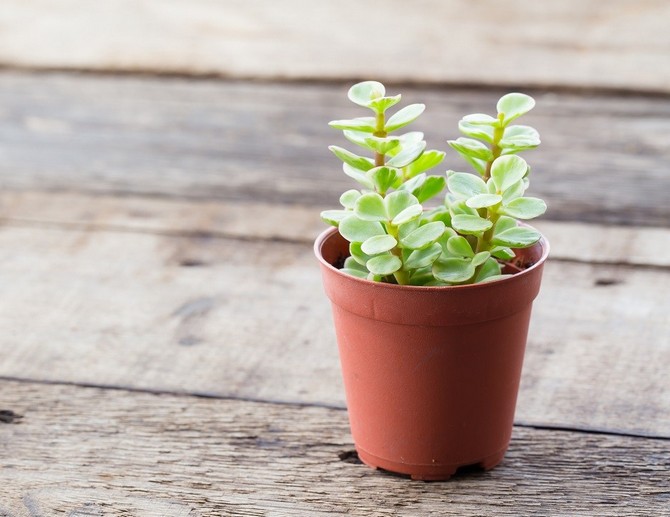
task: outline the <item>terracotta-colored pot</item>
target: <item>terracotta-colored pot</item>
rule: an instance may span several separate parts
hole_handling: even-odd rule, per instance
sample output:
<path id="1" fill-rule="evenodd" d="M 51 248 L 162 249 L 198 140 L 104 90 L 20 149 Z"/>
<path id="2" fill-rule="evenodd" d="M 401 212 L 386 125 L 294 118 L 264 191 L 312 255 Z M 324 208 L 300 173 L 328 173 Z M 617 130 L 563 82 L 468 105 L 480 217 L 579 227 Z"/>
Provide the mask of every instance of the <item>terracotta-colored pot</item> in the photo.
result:
<path id="1" fill-rule="evenodd" d="M 476 465 L 488 470 L 500 462 L 509 444 L 532 304 L 539 291 L 543 266 L 550 249 L 546 240 L 517 253 L 523 269 L 510 278 L 488 283 L 463 286 L 437 287 L 402 286 L 368 281 L 342 273 L 337 267 L 349 253 L 347 241 L 332 227 L 320 235 L 315 242 L 315 252 L 320 262 L 325 290 L 331 301 L 345 387 L 351 430 L 360 460 L 371 466 L 409 475 L 414 479 L 447 480 L 459 467 Z"/>

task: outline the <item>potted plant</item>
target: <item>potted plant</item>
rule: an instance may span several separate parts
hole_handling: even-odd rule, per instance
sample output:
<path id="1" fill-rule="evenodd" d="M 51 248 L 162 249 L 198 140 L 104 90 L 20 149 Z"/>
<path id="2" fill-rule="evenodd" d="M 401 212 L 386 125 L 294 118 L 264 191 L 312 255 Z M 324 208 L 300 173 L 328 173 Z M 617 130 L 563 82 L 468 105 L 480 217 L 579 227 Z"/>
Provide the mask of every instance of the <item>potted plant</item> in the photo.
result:
<path id="1" fill-rule="evenodd" d="M 401 100 L 401 95 L 387 96 L 383 84 L 369 80 L 350 87 L 349 100 L 371 111 L 371 116 L 330 122 L 351 142 L 369 152 L 369 158 L 335 146 L 329 148 L 343 163 L 343 171 L 361 186 L 341 194 L 342 209 L 322 212 L 322 218 L 334 226 L 317 237 L 314 250 L 321 266 L 325 292 L 331 300 L 352 433 L 359 458 L 368 465 L 426 480 L 448 479 L 460 467 L 474 465 L 489 469 L 501 462 L 510 439 L 532 302 L 539 291 L 543 265 L 550 249 L 546 240 L 533 228 L 519 221 L 542 215 L 547 207 L 541 199 L 525 196 L 531 167 L 517 153 L 540 145 L 536 129 L 511 123 L 534 107 L 534 99 L 518 92 L 505 95 L 497 102 L 497 115 L 469 114 L 458 123 L 464 137 L 448 142 L 474 169 L 474 173 L 452 172 L 430 175 L 426 172 L 440 164 L 446 154 L 427 148 L 421 132 L 397 133 L 419 117 L 426 106 L 412 103 L 387 117 L 387 111 Z M 443 201 L 427 208 L 430 199 Z"/>

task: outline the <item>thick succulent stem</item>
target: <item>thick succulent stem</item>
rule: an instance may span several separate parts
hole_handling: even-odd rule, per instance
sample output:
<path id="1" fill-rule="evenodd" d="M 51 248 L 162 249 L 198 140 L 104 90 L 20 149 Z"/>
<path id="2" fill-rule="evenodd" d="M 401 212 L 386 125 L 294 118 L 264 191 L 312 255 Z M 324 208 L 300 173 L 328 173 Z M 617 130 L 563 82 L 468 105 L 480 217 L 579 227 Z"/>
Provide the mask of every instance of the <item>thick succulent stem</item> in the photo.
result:
<path id="1" fill-rule="evenodd" d="M 384 138 L 387 136 L 387 132 L 385 130 L 385 113 L 381 112 L 376 114 L 376 125 L 375 129 L 374 136 Z M 383 154 L 375 152 L 374 157 L 376 167 L 384 165 L 387 157 Z"/>
<path id="2" fill-rule="evenodd" d="M 476 252 L 487 251 L 491 249 L 491 243 L 493 236 L 495 225 L 500 216 L 494 211 L 487 207 L 484 217 L 493 223 L 491 228 L 485 232 L 477 240 Z M 493 163 L 501 154 L 502 150 L 498 145 L 504 134 L 504 127 L 494 127 L 493 141 L 491 146 L 492 158 L 487 162 L 485 174 L 483 179 L 486 183 L 491 178 L 491 170 Z"/>

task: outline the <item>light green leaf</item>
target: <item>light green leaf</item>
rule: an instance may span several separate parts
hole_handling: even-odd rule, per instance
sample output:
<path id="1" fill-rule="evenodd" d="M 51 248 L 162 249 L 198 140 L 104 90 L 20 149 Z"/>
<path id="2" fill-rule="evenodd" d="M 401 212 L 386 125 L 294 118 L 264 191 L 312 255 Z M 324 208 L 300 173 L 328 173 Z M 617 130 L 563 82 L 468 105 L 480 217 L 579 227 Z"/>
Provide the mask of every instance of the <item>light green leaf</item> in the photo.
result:
<path id="1" fill-rule="evenodd" d="M 388 254 L 386 255 L 381 255 L 374 257 L 367 262 L 366 266 L 371 273 L 384 276 L 392 274 L 401 269 L 402 265 L 402 261 L 395 255 Z"/>
<path id="2" fill-rule="evenodd" d="M 446 178 L 443 176 L 428 176 L 423 183 L 411 191 L 413 193 L 420 203 L 422 203 L 434 197 L 439 194 L 444 190 L 446 183 Z"/>
<path id="3" fill-rule="evenodd" d="M 399 110 L 386 121 L 385 127 L 385 131 L 389 133 L 407 125 L 414 121 L 422 114 L 425 109 L 425 104 L 411 104 Z"/>
<path id="4" fill-rule="evenodd" d="M 442 253 L 442 247 L 437 243 L 435 243 L 424 249 L 411 251 L 411 252 L 408 258 L 405 262 L 404 268 L 407 270 L 423 268 L 431 265 Z"/>
<path id="5" fill-rule="evenodd" d="M 426 180 L 427 176 L 425 173 L 422 173 L 404 182 L 399 188 L 399 190 L 403 190 L 412 193 L 414 190 L 419 188 Z"/>
<path id="6" fill-rule="evenodd" d="M 375 117 L 362 117 L 348 120 L 336 120 L 329 122 L 329 125 L 334 128 L 342 130 L 349 130 L 367 133 L 372 133 L 376 131 L 375 122 Z"/>
<path id="7" fill-rule="evenodd" d="M 458 125 L 460 132 L 469 137 L 483 140 L 489 143 L 493 143 L 494 137 L 494 130 L 491 125 L 475 124 L 468 122 L 467 117 L 459 121 Z"/>
<path id="8" fill-rule="evenodd" d="M 422 154 L 426 146 L 426 141 L 421 141 L 404 148 L 397 154 L 387 161 L 388 166 L 398 167 L 402 168 L 410 164 Z"/>
<path id="9" fill-rule="evenodd" d="M 371 237 L 362 243 L 361 250 L 368 255 L 376 255 L 392 250 L 397 244 L 396 239 L 390 235 L 378 235 Z"/>
<path id="10" fill-rule="evenodd" d="M 512 248 L 520 248 L 529 247 L 540 239 L 541 235 L 536 231 L 532 229 L 524 227 L 514 227 L 494 235 L 492 241 L 494 245 L 511 247 Z"/>
<path id="11" fill-rule="evenodd" d="M 512 277 L 514 275 L 510 274 L 502 274 L 500 275 L 496 275 L 488 277 L 480 281 L 479 283 L 486 283 L 500 280 Z"/>
<path id="12" fill-rule="evenodd" d="M 432 264 L 429 266 L 415 270 L 410 274 L 410 285 L 423 286 L 430 285 L 431 282 L 436 282 L 436 281 L 432 273 Z"/>
<path id="13" fill-rule="evenodd" d="M 345 210 L 325 210 L 327 211 L 322 211 L 320 215 L 323 221 L 329 224 L 337 227 L 342 220 L 347 216 L 351 215 L 351 211 Z"/>
<path id="14" fill-rule="evenodd" d="M 403 247 L 415 250 L 429 247 L 444 233 L 445 227 L 444 223 L 440 221 L 435 221 L 419 227 L 405 236 L 400 238 L 400 242 Z"/>
<path id="15" fill-rule="evenodd" d="M 495 257 L 502 260 L 510 260 L 515 257 L 515 253 L 511 248 L 503 246 L 496 246 L 491 249 L 491 254 Z"/>
<path id="16" fill-rule="evenodd" d="M 472 174 L 459 172 L 448 171 L 447 176 L 447 184 L 449 191 L 459 198 L 462 199 L 468 199 L 476 195 L 488 193 L 485 182 L 479 177 Z"/>
<path id="17" fill-rule="evenodd" d="M 372 182 L 375 189 L 382 194 L 385 194 L 390 188 L 399 186 L 402 180 L 401 173 L 398 169 L 392 167 L 380 166 L 381 167 L 376 167 L 368 171 L 367 176 Z"/>
<path id="18" fill-rule="evenodd" d="M 493 163 L 491 169 L 491 176 L 499 193 L 503 193 L 517 182 L 523 178 L 527 171 L 528 165 L 524 159 L 516 155 L 507 155 L 497 158 Z"/>
<path id="19" fill-rule="evenodd" d="M 458 235 L 449 238 L 446 244 L 448 252 L 453 255 L 457 257 L 464 257 L 471 258 L 475 255 L 470 244 L 466 238 L 462 236 Z"/>
<path id="20" fill-rule="evenodd" d="M 386 234 L 380 222 L 372 221 L 366 221 L 359 218 L 355 215 L 349 215 L 342 220 L 339 225 L 339 232 L 344 238 L 350 242 L 363 242 L 369 238 L 378 235 Z"/>
<path id="21" fill-rule="evenodd" d="M 388 137 L 390 138 L 384 138 L 376 137 L 372 136 L 365 139 L 365 143 L 368 148 L 380 154 L 386 155 L 400 144 L 400 140 L 397 138 Z"/>
<path id="22" fill-rule="evenodd" d="M 357 262 L 355 258 L 351 256 L 350 256 L 345 259 L 344 266 L 342 267 L 352 269 L 356 269 L 360 271 L 365 271 L 366 276 L 368 272 L 364 264 Z"/>
<path id="23" fill-rule="evenodd" d="M 365 267 L 365 264 L 373 257 L 366 254 L 362 251 L 362 242 L 350 242 L 349 248 L 351 257 L 363 267 Z M 346 267 L 346 261 L 345 264 Z"/>
<path id="24" fill-rule="evenodd" d="M 392 225 L 397 226 L 404 224 L 417 219 L 421 216 L 423 212 L 423 207 L 419 204 L 415 204 L 417 205 L 412 205 L 406 208 L 393 218 L 391 222 Z"/>
<path id="25" fill-rule="evenodd" d="M 482 208 L 487 208 L 496 205 L 502 201 L 502 196 L 494 194 L 479 194 L 472 197 L 467 200 L 466 203 L 468 207 L 477 209 Z"/>
<path id="26" fill-rule="evenodd" d="M 457 199 L 451 200 L 449 200 L 449 205 L 452 217 L 456 215 L 467 215 L 478 216 L 478 210 L 468 207 L 465 199 Z M 449 193 L 448 196 L 452 196 Z"/>
<path id="27" fill-rule="evenodd" d="M 349 275 L 360 278 L 367 279 L 369 274 L 370 273 L 366 270 L 362 270 L 349 268 L 347 268 L 346 267 L 341 269 L 342 272 Z"/>
<path id="28" fill-rule="evenodd" d="M 385 96 L 385 88 L 382 83 L 375 81 L 365 81 L 353 85 L 348 92 L 348 98 L 354 103 L 364 107 L 369 107 L 370 103 L 375 100 Z"/>
<path id="29" fill-rule="evenodd" d="M 497 104 L 497 112 L 504 115 L 503 122 L 502 120 L 503 125 L 508 125 L 511 121 L 528 112 L 535 106 L 535 102 L 533 98 L 527 95 L 520 93 L 509 93 L 500 98 Z"/>
<path id="30" fill-rule="evenodd" d="M 518 181 L 508 188 L 503 194 L 503 204 L 506 205 L 510 202 L 517 198 L 522 197 L 526 189 L 526 185 L 524 179 Z"/>
<path id="31" fill-rule="evenodd" d="M 534 148 L 541 144 L 539 134 L 539 132 L 530 126 L 518 125 L 506 127 L 503 137 L 498 144 L 500 148 L 518 151 Z"/>
<path id="32" fill-rule="evenodd" d="M 388 108 L 398 103 L 401 99 L 401 95 L 397 95 L 390 97 L 382 97 L 374 100 L 369 103 L 368 107 L 374 110 L 375 112 L 380 114 L 385 112 Z"/>
<path id="33" fill-rule="evenodd" d="M 419 205 L 417 198 L 410 193 L 403 190 L 399 190 L 390 194 L 384 198 L 385 211 L 388 220 L 392 220 L 407 208 L 413 205 Z"/>
<path id="34" fill-rule="evenodd" d="M 475 268 L 469 259 L 449 257 L 438 259 L 433 265 L 432 271 L 435 278 L 444 282 L 451 283 L 460 283 L 465 282 L 472 278 L 475 274 Z"/>
<path id="35" fill-rule="evenodd" d="M 460 233 L 468 235 L 478 235 L 489 229 L 492 225 L 491 221 L 487 220 L 475 215 L 458 214 L 452 217 L 452 225 L 454 229 Z"/>
<path id="36" fill-rule="evenodd" d="M 502 208 L 501 212 L 507 215 L 520 219 L 531 219 L 544 214 L 547 208 L 546 204 L 542 199 L 531 197 L 521 197 L 511 201 Z"/>
<path id="37" fill-rule="evenodd" d="M 496 223 L 494 230 L 494 234 L 501 233 L 506 230 L 517 227 L 517 221 L 511 217 L 505 216 L 501 216 Z"/>
<path id="38" fill-rule="evenodd" d="M 370 189 L 374 189 L 374 184 L 371 179 L 367 176 L 365 172 L 357 169 L 351 166 L 346 163 L 343 163 L 343 170 L 345 174 L 355 180 L 360 184 L 366 188 Z"/>
<path id="39" fill-rule="evenodd" d="M 500 275 L 501 271 L 501 267 L 499 263 L 493 258 L 489 258 L 483 265 L 479 270 L 475 278 L 474 283 L 478 283 L 482 282 L 488 278 L 495 276 Z"/>
<path id="40" fill-rule="evenodd" d="M 371 150 L 370 146 L 366 143 L 366 139 L 371 137 L 370 133 L 361 132 L 363 131 L 344 130 L 343 135 L 350 141 L 355 144 L 368 150 Z"/>
<path id="41" fill-rule="evenodd" d="M 354 209 L 356 202 L 361 196 L 361 192 L 352 188 L 351 190 L 348 190 L 341 195 L 339 200 L 342 206 L 349 209 Z"/>
<path id="42" fill-rule="evenodd" d="M 491 257 L 491 253 L 487 251 L 483 251 L 476 254 L 472 259 L 472 266 L 477 267 L 483 264 Z"/>
<path id="43" fill-rule="evenodd" d="M 347 150 L 337 146 L 329 146 L 329 149 L 339 158 L 345 163 L 348 164 L 358 170 L 367 171 L 374 167 L 374 163 L 371 159 L 359 156 Z"/>
<path id="44" fill-rule="evenodd" d="M 474 125 L 486 126 L 495 127 L 499 126 L 499 120 L 487 114 L 476 113 L 474 114 L 466 115 L 461 120 L 467 123 Z"/>
<path id="45" fill-rule="evenodd" d="M 428 170 L 440 164 L 443 160 L 445 156 L 444 152 L 434 150 L 430 150 L 424 152 L 420 157 L 407 166 L 406 175 L 408 178 L 412 178 L 416 176 L 420 173 Z"/>
<path id="46" fill-rule="evenodd" d="M 491 150 L 487 145 L 477 140 L 469 138 L 460 137 L 456 140 L 449 140 L 448 144 L 454 149 L 462 155 L 476 159 L 487 161 L 491 160 L 493 157 Z"/>
<path id="47" fill-rule="evenodd" d="M 357 217 L 362 220 L 367 221 L 387 221 L 384 200 L 378 193 L 366 193 L 358 198 L 355 204 L 354 210 Z"/>

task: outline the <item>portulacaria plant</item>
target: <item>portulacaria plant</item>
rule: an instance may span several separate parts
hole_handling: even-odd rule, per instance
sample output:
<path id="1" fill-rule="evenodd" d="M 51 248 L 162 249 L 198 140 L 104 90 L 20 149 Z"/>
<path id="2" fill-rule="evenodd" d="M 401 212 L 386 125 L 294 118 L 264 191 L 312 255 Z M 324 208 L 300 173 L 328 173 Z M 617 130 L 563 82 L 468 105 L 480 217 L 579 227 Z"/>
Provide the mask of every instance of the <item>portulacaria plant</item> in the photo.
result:
<path id="1" fill-rule="evenodd" d="M 340 198 L 342 209 L 325 211 L 320 214 L 326 222 L 338 227 L 340 234 L 350 242 L 350 255 L 344 263 L 343 272 L 371 280 L 405 285 L 432 286 L 471 284 L 503 278 L 502 269 L 504 262 L 514 260 L 516 249 L 530 246 L 540 239 L 539 232 L 518 223 L 519 219 L 531 219 L 544 213 L 547 207 L 541 199 L 523 196 L 529 184 L 530 167 L 517 153 L 540 145 L 539 133 L 531 127 L 511 123 L 534 107 L 534 99 L 518 92 L 507 94 L 497 102 L 497 117 L 481 114 L 468 115 L 459 122 L 459 129 L 465 136 L 449 142 L 450 146 L 463 156 L 474 169 L 474 173 L 447 171 L 446 175 L 430 175 L 426 172 L 442 163 L 444 152 L 426 149 L 423 133 L 413 131 L 397 134 L 419 117 L 425 109 L 424 104 L 410 104 L 387 117 L 387 110 L 401 101 L 401 95 L 386 96 L 385 86 L 375 81 L 366 81 L 352 86 L 347 95 L 351 101 L 372 111 L 372 116 L 330 122 L 330 126 L 342 130 L 349 141 L 366 150 L 369 156 L 361 156 L 336 145 L 329 148 L 342 161 L 344 172 L 360 184 L 360 188 L 345 191 Z M 443 193 L 447 189 L 443 204 L 431 209 L 424 208 L 425 202 Z"/>

